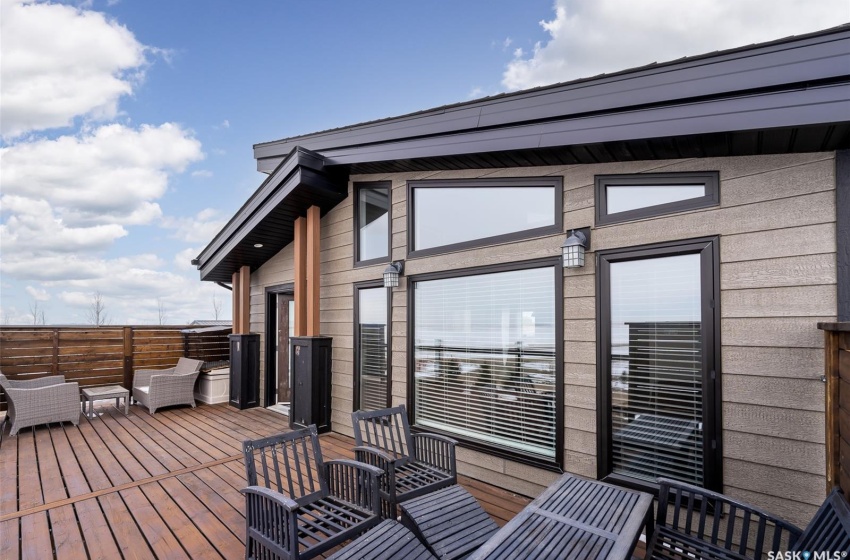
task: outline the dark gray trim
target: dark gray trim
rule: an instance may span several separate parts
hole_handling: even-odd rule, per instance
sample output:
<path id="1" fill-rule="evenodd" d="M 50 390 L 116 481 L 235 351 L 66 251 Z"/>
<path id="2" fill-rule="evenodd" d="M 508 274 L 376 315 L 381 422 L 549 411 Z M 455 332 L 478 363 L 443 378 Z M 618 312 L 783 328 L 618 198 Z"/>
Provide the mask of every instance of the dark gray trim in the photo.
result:
<path id="1" fill-rule="evenodd" d="M 536 177 L 461 179 L 429 180 L 408 181 L 407 186 L 407 258 L 414 258 L 459 251 L 479 247 L 501 244 L 559 233 L 563 232 L 563 176 L 540 176 Z M 415 245 L 415 219 L 414 190 L 420 188 L 468 188 L 471 187 L 479 188 L 524 187 L 552 187 L 554 192 L 554 225 L 531 229 L 419 250 L 412 250 Z"/>
<path id="2" fill-rule="evenodd" d="M 277 325 L 277 317 L 276 298 L 278 294 L 290 294 L 294 296 L 294 283 L 286 283 L 266 287 L 264 291 L 265 317 L 265 368 L 264 372 L 265 382 L 265 397 L 263 406 L 267 407 L 277 403 L 271 401 L 271 395 L 277 393 L 277 388 L 273 382 L 269 373 L 275 356 L 273 331 Z M 275 364 L 273 369 L 277 370 L 277 365 Z"/>
<path id="3" fill-rule="evenodd" d="M 392 181 L 372 181 L 370 182 L 355 182 L 353 185 L 353 221 L 354 225 L 353 236 L 353 256 L 355 268 L 368 266 L 390 262 L 392 253 Z M 363 188 L 386 188 L 388 196 L 389 208 L 388 206 L 387 256 L 364 260 L 359 260 L 359 231 L 360 227 L 359 220 L 359 190 Z"/>
<path id="4" fill-rule="evenodd" d="M 415 299 L 414 295 L 416 282 L 513 271 L 536 268 L 555 267 L 555 349 L 556 371 L 555 418 L 555 457 L 553 461 L 540 457 L 522 454 L 518 452 L 446 432 L 444 434 L 458 441 L 461 446 L 543 469 L 563 473 L 564 461 L 564 348 L 563 289 L 564 279 L 561 258 L 557 256 L 531 260 L 482 266 L 414 275 L 407 278 L 407 405 L 409 418 L 412 424 L 415 418 L 415 360 L 414 351 Z M 412 425 L 412 430 L 444 433 L 429 427 L 425 430 Z"/>
<path id="5" fill-rule="evenodd" d="M 598 447 L 597 478 L 656 493 L 657 486 L 643 481 L 611 473 L 612 440 L 610 415 L 611 411 L 610 332 L 610 263 L 615 262 L 687 254 L 699 254 L 701 258 L 701 280 L 703 327 L 703 348 L 712 350 L 703 352 L 702 374 L 703 378 L 703 420 L 704 488 L 722 491 L 722 445 L 721 338 L 719 237 L 711 237 L 605 250 L 597 252 L 597 274 L 596 291 L 597 307 L 597 443 Z"/>
<path id="6" fill-rule="evenodd" d="M 353 291 L 354 323 L 353 327 L 354 337 L 353 370 L 354 386 L 353 393 L 352 412 L 356 412 L 359 408 L 360 396 L 360 350 L 359 305 L 359 289 L 383 288 L 383 279 L 353 283 Z M 391 400 L 392 390 L 392 289 L 386 289 L 387 305 L 387 384 L 386 407 L 392 406 Z"/>
<path id="7" fill-rule="evenodd" d="M 621 72 L 431 109 L 402 116 L 254 145 L 254 155 L 261 169 L 263 159 L 281 157 L 297 145 L 324 152 L 344 147 L 372 145 L 417 137 L 437 137 L 464 131 L 513 126 L 522 123 L 591 115 L 600 113 L 708 97 L 729 95 L 736 92 L 753 92 L 847 75 L 850 64 L 850 27 L 843 26 L 809 34 L 627 70 Z"/>
<path id="8" fill-rule="evenodd" d="M 618 223 L 720 205 L 720 187 L 719 172 L 714 172 L 664 173 L 601 175 L 595 176 L 595 214 L 596 226 Z M 607 194 L 606 187 L 620 185 L 639 186 L 688 185 L 701 185 L 705 187 L 705 196 L 652 206 L 611 214 L 607 213 Z"/>
<path id="9" fill-rule="evenodd" d="M 837 254 L 837 299 L 838 307 L 837 312 L 838 322 L 850 321 L 850 149 L 836 151 L 836 216 Z"/>

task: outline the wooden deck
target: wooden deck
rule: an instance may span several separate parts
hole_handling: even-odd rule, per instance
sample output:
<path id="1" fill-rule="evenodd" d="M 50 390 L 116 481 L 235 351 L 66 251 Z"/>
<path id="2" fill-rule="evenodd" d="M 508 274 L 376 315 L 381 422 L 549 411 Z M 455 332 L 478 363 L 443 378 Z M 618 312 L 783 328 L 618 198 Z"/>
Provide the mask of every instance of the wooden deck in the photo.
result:
<path id="1" fill-rule="evenodd" d="M 156 558 L 244 558 L 244 502 L 239 490 L 246 485 L 240 445 L 243 440 L 266 436 L 287 430 L 284 416 L 261 409 L 239 411 L 224 405 L 167 409 L 150 416 L 145 409 L 133 405 L 126 417 L 104 400 L 95 406 L 102 416 L 91 420 L 82 415 L 79 428 L 64 423 L 23 430 L 16 438 L 9 438 L 7 428 L 0 450 L 0 555 L 1 559 Z M 463 476 L 460 481 L 501 526 L 531 500 Z M 321 437 L 325 458 L 352 458 L 353 439 L 330 433 Z"/>

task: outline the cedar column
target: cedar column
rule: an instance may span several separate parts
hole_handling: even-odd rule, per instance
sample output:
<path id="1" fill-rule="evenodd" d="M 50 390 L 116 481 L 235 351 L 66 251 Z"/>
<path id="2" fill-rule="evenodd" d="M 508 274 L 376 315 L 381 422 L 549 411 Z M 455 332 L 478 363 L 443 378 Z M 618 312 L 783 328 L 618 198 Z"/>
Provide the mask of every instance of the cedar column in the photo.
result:
<path id="1" fill-rule="evenodd" d="M 239 273 L 240 277 L 239 288 L 239 295 L 240 303 L 239 307 L 240 323 L 240 334 L 246 334 L 250 332 L 250 266 L 241 266 Z"/>
<path id="2" fill-rule="evenodd" d="M 294 321 L 294 336 L 307 336 L 307 220 L 303 217 L 298 217 L 294 223 L 294 310 L 295 314 Z"/>
<path id="3" fill-rule="evenodd" d="M 307 235 L 306 244 L 306 294 L 307 336 L 319 336 L 320 330 L 319 296 L 320 288 L 320 208 L 312 205 L 308 210 L 306 224 Z"/>
<path id="4" fill-rule="evenodd" d="M 232 302 L 232 334 L 238 334 L 242 333 L 241 326 L 240 297 L 239 299 L 240 287 L 240 274 L 238 270 L 232 274 L 232 284 L 231 288 Z"/>

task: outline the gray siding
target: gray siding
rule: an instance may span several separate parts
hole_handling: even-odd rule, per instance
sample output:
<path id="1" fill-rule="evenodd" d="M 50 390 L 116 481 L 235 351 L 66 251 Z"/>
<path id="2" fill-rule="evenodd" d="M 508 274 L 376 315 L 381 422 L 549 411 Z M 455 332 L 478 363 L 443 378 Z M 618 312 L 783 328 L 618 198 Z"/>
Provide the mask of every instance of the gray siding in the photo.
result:
<path id="1" fill-rule="evenodd" d="M 405 173 L 354 176 L 351 181 L 392 180 L 392 258 L 405 260 L 405 276 L 392 297 L 393 403 L 405 403 L 407 391 L 407 275 L 559 255 L 563 234 L 421 258 L 406 260 L 407 181 L 418 179 L 540 176 L 559 175 L 564 178 L 564 220 L 566 229 L 594 225 L 593 181 L 596 174 L 680 171 L 720 171 L 721 206 L 593 229 L 593 251 L 714 235 L 720 235 L 720 250 L 724 474 L 725 491 L 804 525 L 823 498 L 824 474 L 823 364 L 822 337 L 815 323 L 836 320 L 836 268 L 834 152 L 809 154 L 696 159 L 547 167 Z M 564 271 L 565 470 L 585 476 L 596 477 L 596 367 L 595 272 L 592 252 L 584 269 Z M 353 380 L 353 282 L 378 279 L 385 265 L 353 269 L 353 204 L 351 195 L 322 219 L 321 306 L 322 333 L 334 337 L 333 429 L 351 435 Z M 479 452 L 459 450 L 460 471 L 525 495 L 535 495 L 557 475 Z M 252 331 L 264 332 L 264 287 L 293 280 L 291 245 L 252 275 Z"/>

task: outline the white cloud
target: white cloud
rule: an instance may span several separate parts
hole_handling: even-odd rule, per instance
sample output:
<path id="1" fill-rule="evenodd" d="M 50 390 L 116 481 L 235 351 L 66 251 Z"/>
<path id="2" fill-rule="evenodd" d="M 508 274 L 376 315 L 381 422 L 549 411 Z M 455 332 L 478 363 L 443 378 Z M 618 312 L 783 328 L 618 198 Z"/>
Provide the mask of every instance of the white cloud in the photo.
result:
<path id="1" fill-rule="evenodd" d="M 117 115 L 119 98 L 132 93 L 134 85 L 140 80 L 146 63 L 146 49 L 128 29 L 100 13 L 67 5 L 20 0 L 3 0 L 0 5 L 0 33 L 3 37 L 3 62 L 0 66 L 0 91 L 3 101 L 0 111 L 0 134 L 9 139 L 27 132 L 71 125 L 76 116 L 85 116 L 94 119 L 109 119 Z"/>
<path id="2" fill-rule="evenodd" d="M 28 285 L 25 289 L 30 296 L 37 301 L 48 301 L 51 296 L 46 290 L 33 287 Z"/>
<path id="3" fill-rule="evenodd" d="M 174 256 L 174 266 L 179 270 L 183 270 L 188 271 L 197 269 L 195 265 L 191 264 L 192 260 L 197 257 L 201 250 L 200 248 L 194 248 L 190 247 L 180 251 Z"/>
<path id="4" fill-rule="evenodd" d="M 200 178 L 209 178 L 213 176 L 213 172 L 208 170 L 202 169 L 203 170 L 198 170 L 191 172 L 191 176 L 193 177 Z"/>
<path id="5" fill-rule="evenodd" d="M 136 129 L 117 124 L 106 125 L 71 136 L 62 136 L 56 139 L 38 139 L 16 143 L 0 150 L 0 164 L 3 170 L 3 193 L 36 200 L 45 200 L 68 226 L 77 227 L 105 224 L 148 224 L 162 214 L 155 201 L 165 193 L 170 172 L 182 172 L 189 163 L 203 159 L 200 142 L 177 124 L 166 123 L 159 126 L 144 125 Z"/>
<path id="6" fill-rule="evenodd" d="M 631 0 L 555 0 L 555 19 L 539 22 L 550 38 L 544 43 L 537 43 L 529 57 L 519 47 L 503 75 L 502 84 L 510 90 L 522 89 L 622 70 L 655 62 L 662 62 L 693 55 L 801 34 L 842 24 L 850 19 L 850 4 L 845 0 L 711 0 L 657 0 L 638 2 Z"/>
<path id="7" fill-rule="evenodd" d="M 208 243 L 224 226 L 227 223 L 228 219 L 221 211 L 209 208 L 207 208 L 190 217 L 173 217 L 167 216 L 163 218 L 161 223 L 163 227 L 174 230 L 173 237 L 189 243 Z"/>

